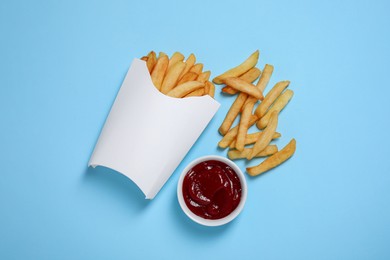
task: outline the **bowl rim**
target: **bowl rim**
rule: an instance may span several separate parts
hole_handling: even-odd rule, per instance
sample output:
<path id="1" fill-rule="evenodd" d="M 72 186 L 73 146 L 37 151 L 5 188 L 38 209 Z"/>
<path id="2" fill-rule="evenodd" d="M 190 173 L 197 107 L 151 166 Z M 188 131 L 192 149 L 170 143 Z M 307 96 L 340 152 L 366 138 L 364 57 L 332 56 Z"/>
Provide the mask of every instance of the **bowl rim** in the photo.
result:
<path id="1" fill-rule="evenodd" d="M 239 215 L 243 208 L 245 204 L 247 197 L 247 185 L 244 173 L 241 170 L 234 162 L 227 158 L 221 156 L 215 155 L 206 155 L 193 160 L 183 169 L 179 178 L 177 188 L 177 196 L 180 206 L 183 211 L 190 219 L 199 224 L 206 226 L 220 226 L 228 223 L 235 219 Z M 192 167 L 199 163 L 208 160 L 215 160 L 223 162 L 233 168 L 240 180 L 241 184 L 242 192 L 240 202 L 236 208 L 228 215 L 222 218 L 218 219 L 206 219 L 199 216 L 193 213 L 187 206 L 184 200 L 182 191 L 182 187 L 183 181 L 185 176 Z"/>

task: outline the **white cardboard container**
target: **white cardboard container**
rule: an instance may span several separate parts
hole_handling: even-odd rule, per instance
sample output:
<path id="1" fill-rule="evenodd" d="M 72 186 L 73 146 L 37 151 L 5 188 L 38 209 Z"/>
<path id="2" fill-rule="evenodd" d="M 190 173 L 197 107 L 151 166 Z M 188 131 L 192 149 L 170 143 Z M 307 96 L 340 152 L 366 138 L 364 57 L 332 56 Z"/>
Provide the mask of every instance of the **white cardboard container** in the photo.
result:
<path id="1" fill-rule="evenodd" d="M 134 59 L 123 82 L 101 132 L 90 159 L 88 166 L 102 166 L 110 168 L 127 176 L 138 186 L 148 199 L 153 199 L 180 163 L 206 127 L 219 108 L 220 104 L 209 96 L 183 98 L 181 99 L 169 97 L 159 92 L 153 84 L 145 62 L 138 59 Z"/>

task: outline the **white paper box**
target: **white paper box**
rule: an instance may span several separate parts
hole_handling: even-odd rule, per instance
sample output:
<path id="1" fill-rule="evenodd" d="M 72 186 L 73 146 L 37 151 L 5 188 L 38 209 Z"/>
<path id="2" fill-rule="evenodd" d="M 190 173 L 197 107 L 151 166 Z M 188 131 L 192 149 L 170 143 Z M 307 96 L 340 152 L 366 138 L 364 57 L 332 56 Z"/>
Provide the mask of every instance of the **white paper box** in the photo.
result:
<path id="1" fill-rule="evenodd" d="M 209 96 L 192 97 L 181 99 L 168 97 L 158 91 L 153 84 L 145 62 L 138 59 L 134 59 L 104 125 L 88 165 L 93 167 L 104 166 L 120 172 L 132 180 L 142 191 L 148 200 L 154 198 L 158 192 L 177 167 L 218 110 L 220 104 Z"/>

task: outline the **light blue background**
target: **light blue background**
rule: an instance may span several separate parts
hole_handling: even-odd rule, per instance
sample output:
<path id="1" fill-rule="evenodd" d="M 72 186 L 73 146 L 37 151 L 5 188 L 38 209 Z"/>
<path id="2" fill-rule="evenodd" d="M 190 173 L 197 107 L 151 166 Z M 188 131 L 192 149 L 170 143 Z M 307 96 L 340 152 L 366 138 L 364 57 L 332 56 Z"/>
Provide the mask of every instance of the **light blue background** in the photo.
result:
<path id="1" fill-rule="evenodd" d="M 223 259 L 318 259 L 390 259 L 390 214 L 389 118 L 390 3 L 385 1 L 259 1 L 194 2 L 170 1 L 51 1 L 1 0 L 0 8 L 0 259 Z M 295 96 L 281 116 L 278 129 L 284 136 L 276 143 L 282 147 L 294 136 L 297 140 L 297 151 L 294 157 L 281 167 L 257 178 L 248 178 L 249 192 L 246 207 L 238 219 L 226 226 L 215 228 L 202 227 L 190 221 L 181 211 L 176 199 L 176 185 L 180 173 L 187 163 L 200 156 L 210 154 L 224 155 L 226 151 L 217 150 L 216 145 L 220 138 L 217 130 L 234 98 L 216 94 L 222 106 L 201 137 L 154 200 L 146 201 L 136 186 L 125 177 L 107 169 L 87 169 L 87 163 L 108 112 L 132 59 L 153 50 L 170 53 L 180 51 L 187 55 L 193 52 L 214 76 L 239 63 L 257 48 L 261 50 L 260 67 L 269 62 L 276 67 L 270 84 L 289 78 Z M 238 165 L 244 168 L 246 162 L 240 161 Z"/>

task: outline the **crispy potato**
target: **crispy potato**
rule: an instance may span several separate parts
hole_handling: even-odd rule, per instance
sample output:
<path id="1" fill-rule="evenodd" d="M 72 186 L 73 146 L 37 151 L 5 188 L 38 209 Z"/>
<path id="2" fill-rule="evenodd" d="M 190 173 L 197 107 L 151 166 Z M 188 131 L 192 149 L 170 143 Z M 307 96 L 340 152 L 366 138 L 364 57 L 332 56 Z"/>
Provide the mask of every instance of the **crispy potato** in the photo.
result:
<path id="1" fill-rule="evenodd" d="M 263 150 L 270 143 L 275 132 L 278 124 L 278 114 L 277 112 L 273 112 L 271 116 L 270 122 L 266 129 L 260 134 L 255 144 L 254 145 L 252 152 L 247 158 L 250 160 L 259 152 Z"/>
<path id="2" fill-rule="evenodd" d="M 236 149 L 240 151 L 244 149 L 245 142 L 245 138 L 247 134 L 247 132 L 249 128 L 249 123 L 252 112 L 255 103 L 255 99 L 253 101 L 248 103 L 245 107 L 242 113 L 240 120 L 238 132 L 236 142 Z"/>
<path id="3" fill-rule="evenodd" d="M 148 55 L 147 65 L 149 72 L 150 73 L 151 73 L 155 65 L 157 60 L 156 55 L 157 54 L 153 51 L 151 51 Z"/>
<path id="4" fill-rule="evenodd" d="M 252 68 L 256 65 L 260 54 L 258 50 L 257 50 L 246 59 L 243 63 L 236 67 L 229 70 L 218 76 L 213 79 L 214 84 L 220 84 L 224 83 L 223 80 L 230 77 L 237 77 L 243 74 Z"/>
<path id="5" fill-rule="evenodd" d="M 263 72 L 260 77 L 259 81 L 257 82 L 256 87 L 263 93 L 265 89 L 268 84 L 274 69 L 274 68 L 272 65 L 266 64 L 263 70 Z"/>
<path id="6" fill-rule="evenodd" d="M 228 155 L 229 159 L 233 160 L 238 159 L 242 159 L 247 158 L 248 155 L 252 152 L 252 148 L 244 148 L 243 151 L 234 150 L 230 150 L 228 151 Z M 277 146 L 275 145 L 269 145 L 262 151 L 255 155 L 255 157 L 263 157 L 271 155 L 277 152 L 278 150 Z"/>
<path id="7" fill-rule="evenodd" d="M 250 176 L 256 176 L 265 172 L 281 164 L 287 160 L 292 157 L 292 156 L 295 152 L 296 148 L 296 140 L 292 139 L 283 149 L 267 158 L 261 163 L 257 166 L 245 168 Z"/>
<path id="8" fill-rule="evenodd" d="M 255 133 L 247 134 L 245 138 L 245 142 L 244 145 L 252 144 L 256 142 L 259 136 L 262 132 L 257 132 Z M 273 140 L 281 137 L 281 134 L 277 132 L 276 131 L 272 137 Z M 236 140 L 233 140 L 233 141 L 229 146 L 230 149 L 234 149 L 236 146 Z"/>
<path id="9" fill-rule="evenodd" d="M 231 87 L 235 88 L 237 90 L 247 94 L 254 97 L 259 100 L 263 100 L 264 97 L 263 96 L 262 92 L 258 89 L 252 84 L 245 81 L 241 79 L 231 77 L 229 78 L 224 79 L 224 82 Z"/>
<path id="10" fill-rule="evenodd" d="M 219 132 L 223 135 L 225 135 L 229 130 L 240 111 L 242 106 L 247 98 L 247 94 L 245 93 L 240 93 L 230 108 L 224 120 L 219 129 Z"/>
<path id="11" fill-rule="evenodd" d="M 261 72 L 258 68 L 255 67 L 249 70 L 245 73 L 238 77 L 239 78 L 243 80 L 249 82 L 247 83 L 252 83 L 260 76 Z M 229 86 L 226 86 L 222 88 L 222 92 L 233 95 L 234 94 L 238 93 L 239 92 L 235 89 Z"/>
<path id="12" fill-rule="evenodd" d="M 198 74 L 194 72 L 188 72 L 178 81 L 177 85 L 179 85 L 186 82 L 190 81 L 194 81 L 198 78 Z"/>
<path id="13" fill-rule="evenodd" d="M 205 94 L 205 88 L 200 88 L 198 89 L 197 89 L 191 92 L 184 97 L 198 96 L 201 96 Z"/>
<path id="14" fill-rule="evenodd" d="M 260 129 L 262 129 L 266 127 L 267 126 L 270 119 L 271 114 L 274 112 L 280 113 L 281 110 L 286 106 L 293 96 L 294 92 L 291 90 L 287 89 L 286 91 L 282 93 L 263 117 L 257 123 L 257 127 Z"/>
<path id="15" fill-rule="evenodd" d="M 210 81 L 206 81 L 205 86 L 205 90 L 207 86 L 208 91 L 208 95 L 212 97 L 213 98 L 214 98 L 215 92 L 215 85 L 211 82 Z"/>
<path id="16" fill-rule="evenodd" d="M 167 54 L 163 52 L 159 52 L 159 58 L 163 56 L 167 56 L 168 57 L 168 55 Z M 168 59 L 169 59 L 170 58 L 168 58 Z"/>
<path id="17" fill-rule="evenodd" d="M 202 72 L 201 75 L 200 73 L 197 79 L 196 80 L 200 82 L 204 83 L 209 80 L 209 78 L 211 74 L 211 72 L 209 71 L 204 71 L 206 72 Z"/>
<path id="18" fill-rule="evenodd" d="M 183 97 L 195 90 L 204 87 L 204 83 L 203 83 L 196 81 L 191 81 L 187 82 L 177 86 L 167 93 L 168 96 L 179 98 Z"/>
<path id="19" fill-rule="evenodd" d="M 179 52 L 175 52 L 172 56 L 169 61 L 168 70 L 179 61 L 182 62 L 184 59 L 185 58 L 184 55 Z"/>
<path id="20" fill-rule="evenodd" d="M 151 74 L 151 78 L 153 83 L 159 91 L 161 88 L 161 86 L 168 66 L 168 62 L 169 62 L 168 56 L 161 56 L 158 58 Z"/>
<path id="21" fill-rule="evenodd" d="M 148 56 L 144 56 L 140 58 L 141 60 L 146 61 L 148 60 Z"/>
<path id="22" fill-rule="evenodd" d="M 180 61 L 178 61 L 170 68 L 168 68 L 167 72 L 162 84 L 161 88 L 161 92 L 164 94 L 166 94 L 175 87 L 179 76 L 183 70 L 185 66 L 184 62 Z"/>
<path id="23" fill-rule="evenodd" d="M 276 83 L 274 87 L 269 91 L 264 99 L 257 108 L 255 112 L 255 113 L 259 118 L 263 117 L 269 108 L 272 104 L 278 97 L 283 91 L 283 90 L 287 88 L 290 82 L 291 81 L 283 81 Z"/>
<path id="24" fill-rule="evenodd" d="M 185 62 L 186 64 L 186 66 L 179 78 L 180 79 L 192 68 L 196 61 L 196 59 L 195 55 L 191 53 L 188 58 L 187 58 Z"/>
<path id="25" fill-rule="evenodd" d="M 225 149 L 223 148 L 227 148 L 235 139 L 237 135 L 239 126 L 239 124 L 228 131 L 218 144 L 219 147 Z M 258 119 L 258 117 L 254 115 L 252 115 L 249 122 L 249 126 L 252 126 Z"/>
<path id="26" fill-rule="evenodd" d="M 202 73 L 203 68 L 203 64 L 202 63 L 198 63 L 196 64 L 191 67 L 189 71 L 194 72 L 198 74 Z"/>

